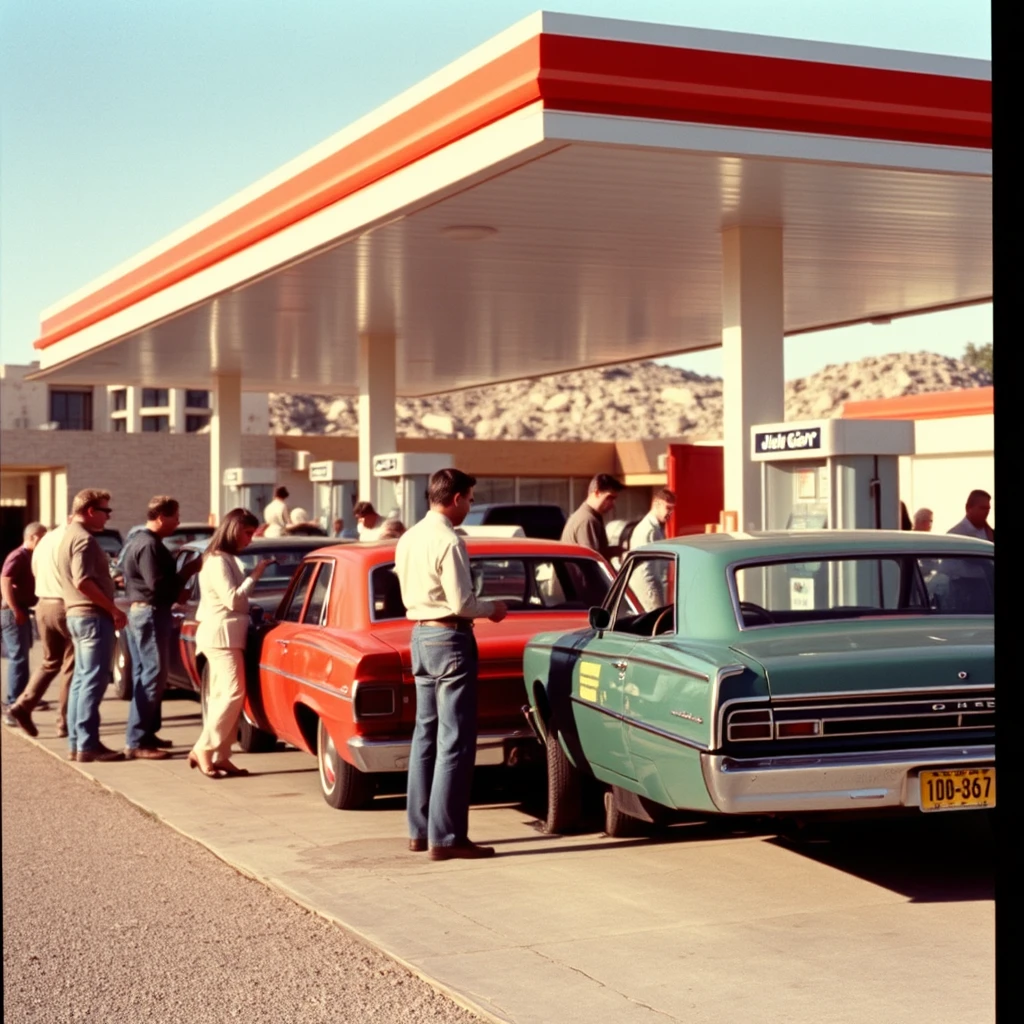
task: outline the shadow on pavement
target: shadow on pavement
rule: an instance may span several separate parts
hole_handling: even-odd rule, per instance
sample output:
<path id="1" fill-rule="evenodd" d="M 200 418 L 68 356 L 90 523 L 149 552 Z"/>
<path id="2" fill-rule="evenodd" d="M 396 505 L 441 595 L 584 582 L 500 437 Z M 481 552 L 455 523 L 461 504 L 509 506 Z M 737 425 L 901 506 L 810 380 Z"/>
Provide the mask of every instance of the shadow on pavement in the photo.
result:
<path id="1" fill-rule="evenodd" d="M 776 837 L 772 842 L 788 850 L 894 891 L 918 903 L 994 900 L 995 844 L 989 817 L 984 812 L 966 812 L 881 821 L 850 822 L 813 828 L 806 836 L 792 834 Z"/>

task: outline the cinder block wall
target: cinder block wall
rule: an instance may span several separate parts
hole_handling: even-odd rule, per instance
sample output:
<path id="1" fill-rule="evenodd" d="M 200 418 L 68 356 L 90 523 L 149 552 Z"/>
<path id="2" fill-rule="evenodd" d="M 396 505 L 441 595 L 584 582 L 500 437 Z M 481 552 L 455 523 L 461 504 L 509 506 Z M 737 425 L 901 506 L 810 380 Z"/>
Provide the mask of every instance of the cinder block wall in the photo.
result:
<path id="1" fill-rule="evenodd" d="M 210 441 L 208 435 L 156 433 L 101 433 L 72 431 L 0 430 L 0 448 L 3 471 L 31 473 L 50 469 L 66 470 L 68 499 L 83 488 L 98 487 L 111 491 L 114 514 L 110 525 L 124 533 L 131 526 L 145 521 L 146 503 L 155 494 L 169 494 L 179 499 L 183 521 L 207 521 L 209 510 Z M 275 443 L 271 435 L 242 435 L 242 466 L 275 467 Z"/>

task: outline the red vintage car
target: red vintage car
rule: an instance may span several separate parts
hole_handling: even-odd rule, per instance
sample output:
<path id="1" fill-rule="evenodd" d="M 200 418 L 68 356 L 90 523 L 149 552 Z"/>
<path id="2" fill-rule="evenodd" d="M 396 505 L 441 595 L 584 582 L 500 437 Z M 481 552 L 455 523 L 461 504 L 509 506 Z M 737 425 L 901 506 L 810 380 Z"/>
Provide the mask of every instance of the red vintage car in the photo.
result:
<path id="1" fill-rule="evenodd" d="M 305 556 L 272 618 L 255 614 L 247 660 L 247 695 L 240 741 L 245 750 L 271 750 L 278 739 L 317 756 L 323 797 L 334 809 L 364 808 L 375 795 L 377 776 L 407 770 L 415 715 L 415 689 L 410 654 L 412 624 L 406 617 L 394 568 L 395 541 L 325 546 Z M 514 760 L 513 750 L 536 742 L 522 718 L 522 664 L 524 645 L 540 631 L 587 629 L 588 608 L 602 603 L 614 576 L 608 564 L 589 548 L 538 539 L 468 537 L 466 541 L 476 592 L 482 597 L 507 601 L 510 613 L 500 624 L 478 619 L 475 630 L 480 654 L 477 764 L 500 765 Z M 205 663 L 195 649 L 195 620 L 182 623 L 181 656 L 201 695 L 205 695 Z"/>

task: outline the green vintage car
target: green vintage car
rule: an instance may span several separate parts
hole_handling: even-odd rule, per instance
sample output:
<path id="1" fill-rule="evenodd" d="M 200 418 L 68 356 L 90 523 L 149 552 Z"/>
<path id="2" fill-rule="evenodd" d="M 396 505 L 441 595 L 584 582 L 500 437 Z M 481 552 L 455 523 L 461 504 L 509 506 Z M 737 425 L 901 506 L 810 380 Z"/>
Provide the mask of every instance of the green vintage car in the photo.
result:
<path id="1" fill-rule="evenodd" d="M 590 609 L 590 629 L 536 635 L 524 651 L 525 714 L 548 756 L 548 832 L 568 832 L 581 823 L 581 791 L 588 776 L 605 785 L 606 832 L 626 835 L 636 819 L 657 820 L 671 809 L 707 814 L 792 816 L 899 809 L 930 812 L 995 806 L 994 727 L 994 545 L 960 536 L 873 530 L 698 535 L 669 540 L 630 551 L 602 607 Z"/>

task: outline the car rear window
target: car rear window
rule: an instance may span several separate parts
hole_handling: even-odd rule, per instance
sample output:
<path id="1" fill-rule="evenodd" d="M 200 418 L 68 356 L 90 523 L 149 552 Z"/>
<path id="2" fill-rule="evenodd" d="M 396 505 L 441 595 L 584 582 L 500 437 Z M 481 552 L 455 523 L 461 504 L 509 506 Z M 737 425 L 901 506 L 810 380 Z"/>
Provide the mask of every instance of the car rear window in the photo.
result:
<path id="1" fill-rule="evenodd" d="M 785 561 L 741 566 L 733 570 L 740 622 L 745 627 L 899 614 L 993 615 L 994 611 L 994 558 L 981 556 L 929 557 L 898 554 L 880 557 L 825 557 L 815 561 Z"/>
<path id="2" fill-rule="evenodd" d="M 497 557 L 471 558 L 470 563 L 475 593 L 484 600 L 504 600 L 512 611 L 584 610 L 602 603 L 610 587 L 612 578 L 607 569 L 597 561 L 585 558 Z M 371 574 L 371 611 L 373 622 L 406 617 L 406 613 L 393 563 L 376 567 Z"/>

